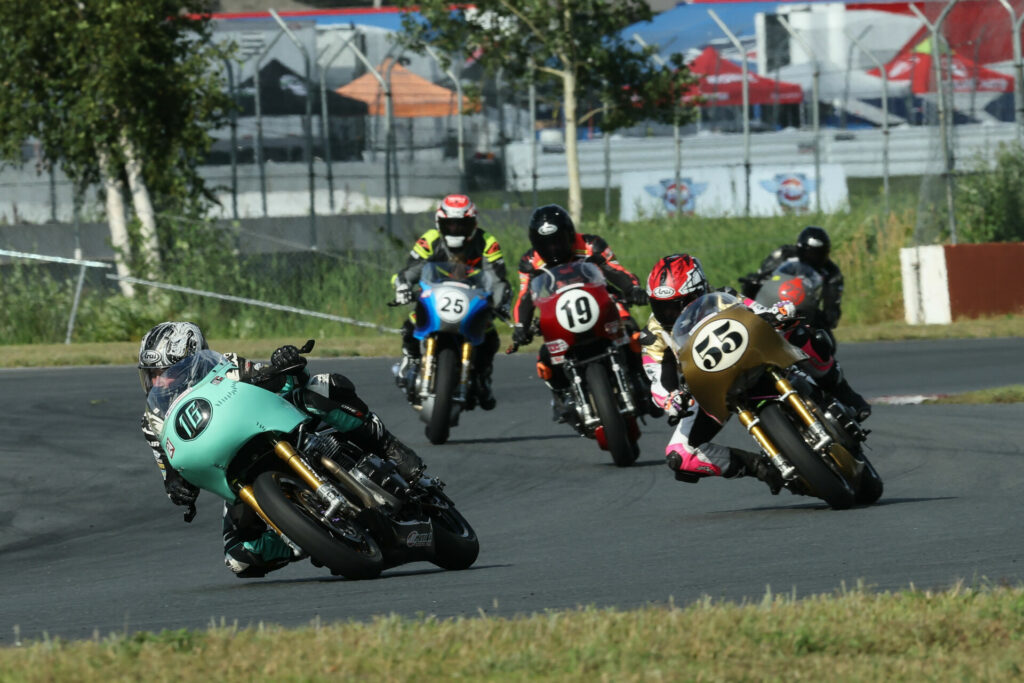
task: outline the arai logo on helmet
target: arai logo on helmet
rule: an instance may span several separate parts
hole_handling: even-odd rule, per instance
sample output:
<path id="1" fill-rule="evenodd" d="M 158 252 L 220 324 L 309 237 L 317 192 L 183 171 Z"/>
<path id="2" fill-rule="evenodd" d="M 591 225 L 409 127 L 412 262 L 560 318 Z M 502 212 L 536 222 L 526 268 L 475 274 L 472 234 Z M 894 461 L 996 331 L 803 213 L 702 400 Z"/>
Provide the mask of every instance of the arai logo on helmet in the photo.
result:
<path id="1" fill-rule="evenodd" d="M 674 288 L 662 285 L 654 289 L 652 293 L 653 297 L 657 299 L 667 299 L 675 295 L 675 291 Z"/>
<path id="2" fill-rule="evenodd" d="M 552 235 L 558 231 L 558 227 L 551 223 L 545 221 L 538 229 L 538 234 L 545 236 Z"/>
<path id="3" fill-rule="evenodd" d="M 143 351 L 141 358 L 142 363 L 147 366 L 154 365 L 161 361 L 161 354 L 157 351 L 151 349 Z"/>

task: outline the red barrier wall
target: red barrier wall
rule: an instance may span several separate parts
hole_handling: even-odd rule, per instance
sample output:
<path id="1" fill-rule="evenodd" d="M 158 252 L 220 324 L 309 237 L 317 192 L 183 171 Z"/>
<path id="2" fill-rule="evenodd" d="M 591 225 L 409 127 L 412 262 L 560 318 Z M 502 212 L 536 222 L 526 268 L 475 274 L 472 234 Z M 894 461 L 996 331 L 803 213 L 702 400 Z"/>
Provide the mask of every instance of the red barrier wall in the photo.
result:
<path id="1" fill-rule="evenodd" d="M 948 245 L 944 247 L 948 279 L 951 313 L 953 319 L 1024 312 L 1024 243 L 991 243 L 983 244 Z"/>

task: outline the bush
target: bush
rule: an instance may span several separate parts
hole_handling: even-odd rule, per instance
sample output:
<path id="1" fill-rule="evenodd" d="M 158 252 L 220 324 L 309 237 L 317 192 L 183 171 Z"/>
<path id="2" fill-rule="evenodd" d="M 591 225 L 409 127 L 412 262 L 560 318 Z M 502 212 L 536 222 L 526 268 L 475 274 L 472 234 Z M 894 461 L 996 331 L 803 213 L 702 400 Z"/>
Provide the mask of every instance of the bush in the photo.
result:
<path id="1" fill-rule="evenodd" d="M 1024 148 L 1017 144 L 1001 144 L 995 156 L 994 164 L 986 157 L 976 157 L 972 172 L 961 177 L 958 183 L 957 200 L 957 216 L 961 242 L 974 243 L 1024 241 Z"/>

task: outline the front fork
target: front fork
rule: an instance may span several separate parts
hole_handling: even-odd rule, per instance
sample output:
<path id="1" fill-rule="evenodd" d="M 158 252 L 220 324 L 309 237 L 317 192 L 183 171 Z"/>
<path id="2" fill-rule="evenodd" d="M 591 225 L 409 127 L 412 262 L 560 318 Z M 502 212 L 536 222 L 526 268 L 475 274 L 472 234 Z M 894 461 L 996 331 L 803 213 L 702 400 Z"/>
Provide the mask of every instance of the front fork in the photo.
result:
<path id="1" fill-rule="evenodd" d="M 421 375 L 417 388 L 417 392 L 421 399 L 426 398 L 433 390 L 434 376 L 436 372 L 437 358 L 437 339 L 432 336 L 425 339 L 425 348 L 421 368 Z M 461 348 L 461 365 L 459 387 L 458 392 L 455 398 L 457 402 L 464 402 L 468 394 L 470 377 L 472 370 L 472 357 L 473 347 L 471 343 L 464 341 Z"/>
<path id="2" fill-rule="evenodd" d="M 774 369 L 769 372 L 780 395 L 780 400 L 785 401 L 806 425 L 818 442 L 811 448 L 818 453 L 823 453 L 825 448 L 833 442 L 825 428 L 809 409 L 793 386 L 781 373 Z M 785 479 L 791 479 L 795 474 L 796 470 L 784 457 L 761 427 L 758 419 L 751 410 L 744 409 L 737 412 L 741 423 L 760 446 Z"/>

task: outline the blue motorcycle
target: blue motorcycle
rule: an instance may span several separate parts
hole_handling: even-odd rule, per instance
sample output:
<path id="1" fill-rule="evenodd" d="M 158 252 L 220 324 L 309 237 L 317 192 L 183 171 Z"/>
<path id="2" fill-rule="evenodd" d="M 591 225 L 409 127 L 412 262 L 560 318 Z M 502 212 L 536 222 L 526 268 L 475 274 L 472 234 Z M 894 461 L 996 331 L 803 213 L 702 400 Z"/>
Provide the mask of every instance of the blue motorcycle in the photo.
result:
<path id="1" fill-rule="evenodd" d="M 408 400 L 426 424 L 425 433 L 431 444 L 442 444 L 449 438 L 450 428 L 457 425 L 460 413 L 476 407 L 478 382 L 474 362 L 477 348 L 483 343 L 493 317 L 492 293 L 498 284 L 492 272 L 459 263 L 443 262 L 428 262 L 422 270 L 416 304 L 414 337 L 422 342 L 422 357 L 418 367 L 414 366 L 407 377 L 400 377 L 398 364 L 393 369 L 397 383 L 405 388 Z"/>

